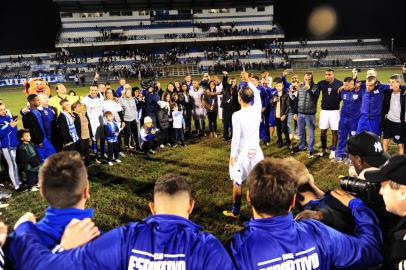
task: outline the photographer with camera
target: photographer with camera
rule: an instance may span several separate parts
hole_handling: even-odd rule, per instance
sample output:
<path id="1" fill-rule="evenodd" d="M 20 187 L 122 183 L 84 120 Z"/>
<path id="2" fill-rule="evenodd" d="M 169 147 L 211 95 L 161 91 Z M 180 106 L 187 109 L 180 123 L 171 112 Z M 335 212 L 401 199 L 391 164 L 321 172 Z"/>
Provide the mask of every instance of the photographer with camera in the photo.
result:
<path id="1" fill-rule="evenodd" d="M 382 269 L 406 269 L 406 156 L 404 155 L 392 157 L 381 169 L 366 172 L 365 177 L 368 182 L 380 184 L 380 195 L 382 195 L 385 205 L 386 210 L 400 218 L 396 226 L 391 229 L 384 243 L 384 265 Z"/>

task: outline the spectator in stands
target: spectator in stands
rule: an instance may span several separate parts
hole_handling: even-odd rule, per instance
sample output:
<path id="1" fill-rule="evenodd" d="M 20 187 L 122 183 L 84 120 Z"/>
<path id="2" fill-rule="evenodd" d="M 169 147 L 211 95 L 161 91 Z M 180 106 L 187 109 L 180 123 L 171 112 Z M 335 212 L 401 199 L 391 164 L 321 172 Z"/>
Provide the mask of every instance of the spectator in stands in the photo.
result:
<path id="1" fill-rule="evenodd" d="M 62 110 L 57 120 L 59 129 L 60 137 L 62 141 L 63 151 L 76 151 L 80 152 L 81 148 L 80 141 L 81 133 L 80 135 L 81 127 L 80 118 L 75 118 L 70 111 L 72 106 L 68 100 L 61 100 L 60 103 Z"/>
<path id="2" fill-rule="evenodd" d="M 292 151 L 295 153 L 300 152 L 305 150 L 306 134 L 308 134 L 308 140 L 307 149 L 309 158 L 313 158 L 314 153 L 315 131 L 316 114 L 317 110 L 317 104 L 319 93 L 318 86 L 313 81 L 313 74 L 310 72 L 306 72 L 304 76 L 304 82 L 300 86 L 296 100 L 296 106 L 297 110 L 294 117 L 298 121 L 298 125 L 300 141 L 298 146 Z M 307 125 L 308 132 L 306 132 L 306 127 Z"/>
<path id="3" fill-rule="evenodd" d="M 17 148 L 18 144 L 17 131 L 17 118 L 13 118 L 7 115 L 7 111 L 4 103 L 0 105 L 0 146 L 2 155 L 6 160 L 8 168 L 8 173 L 15 190 L 19 190 L 21 184 L 17 162 Z"/>
<path id="4" fill-rule="evenodd" d="M 76 101 L 76 102 L 72 104 L 71 109 L 73 117 L 75 118 L 75 123 L 77 122 L 76 121 L 80 121 L 80 138 L 79 142 L 80 146 L 80 150 L 79 153 L 81 154 L 83 161 L 84 159 L 85 166 L 90 166 L 92 163 L 90 157 L 89 148 L 90 132 L 89 127 L 89 123 L 88 119 L 83 111 L 82 104 L 78 101 Z"/>
<path id="5" fill-rule="evenodd" d="M 405 151 L 404 150 L 405 133 L 406 129 L 405 118 L 405 103 L 404 91 L 400 89 L 401 77 L 397 74 L 390 76 L 390 91 L 386 91 L 384 94 L 384 98 L 382 111 L 383 143 L 384 151 L 388 152 L 389 143 L 391 139 L 397 144 L 398 148 L 398 154 L 403 155 Z"/>
<path id="6" fill-rule="evenodd" d="M 93 217 L 93 209 L 85 207 L 87 201 L 90 197 L 90 190 L 87 171 L 78 152 L 60 152 L 47 159 L 41 168 L 39 173 L 40 193 L 45 200 L 48 206 L 45 212 L 45 216 L 33 226 L 36 230 L 37 236 L 44 248 L 44 249 L 51 250 L 59 244 L 63 233 L 66 227 L 73 219 L 81 220 Z M 8 257 L 14 268 L 19 269 L 27 267 L 26 262 L 21 261 L 21 257 L 17 249 L 15 238 L 17 234 L 13 233 L 11 236 L 8 248 Z"/>
<path id="7" fill-rule="evenodd" d="M 235 234 L 230 244 L 230 250 L 238 269 L 254 269 L 260 267 L 284 268 L 290 265 L 296 265 L 305 260 L 313 268 L 325 269 L 338 268 L 351 268 L 364 269 L 378 266 L 382 261 L 381 247 L 382 241 L 382 235 L 374 212 L 366 207 L 365 203 L 349 194 L 342 191 L 335 191 L 331 194 L 345 206 L 350 208 L 356 221 L 355 235 L 351 236 L 341 233 L 317 221 L 311 220 L 295 221 L 290 211 L 294 207 L 297 190 L 296 173 L 281 159 L 269 158 L 258 163 L 248 177 L 248 186 L 247 199 L 252 206 L 254 219 L 247 223 L 244 230 Z M 295 254 L 295 256 L 289 256 L 285 254 Z"/>
<path id="8" fill-rule="evenodd" d="M 135 100 L 132 95 L 132 89 L 130 85 L 126 84 L 122 93 L 122 96 L 119 101 L 123 109 L 124 129 L 125 136 L 124 139 L 124 143 L 127 149 L 133 149 L 133 145 L 138 149 L 140 149 L 139 133 L 138 124 L 139 120 L 138 117 L 138 113 L 137 106 Z"/>
<path id="9" fill-rule="evenodd" d="M 126 80 L 124 78 L 120 78 L 119 82 L 119 86 L 116 90 L 116 93 L 117 97 L 121 97 L 122 95 L 122 93 L 124 89 L 124 85 L 126 84 Z"/>
<path id="10" fill-rule="evenodd" d="M 41 162 L 42 162 L 48 157 L 56 152 L 55 148 L 47 138 L 47 132 L 44 122 L 43 114 L 41 112 L 38 108 L 40 105 L 40 101 L 39 97 L 35 94 L 30 94 L 27 98 L 30 106 L 28 112 L 24 113 L 21 110 L 23 124 L 24 128 L 29 129 L 32 139 Z"/>
<path id="11" fill-rule="evenodd" d="M 166 175 L 157 180 L 154 189 L 154 201 L 149 204 L 153 215 L 140 222 L 132 223 L 115 229 L 101 236 L 82 248 L 56 254 L 46 249 L 38 236 L 38 231 L 31 222 L 25 222 L 17 227 L 17 235 L 14 254 L 20 254 L 24 259 L 28 253 L 32 255 L 27 257 L 23 264 L 30 269 L 57 269 L 65 267 L 81 269 L 86 268 L 131 269 L 141 267 L 164 268 L 169 265 L 175 265 L 180 269 L 225 270 L 234 269 L 233 263 L 225 249 L 213 235 L 201 231 L 201 227 L 188 220 L 194 206 L 194 201 L 191 196 L 191 188 L 184 177 L 175 175 Z M 76 243 L 73 238 L 66 249 L 79 246 L 86 242 L 79 238 Z M 92 227 L 90 240 L 95 237 Z M 103 254 L 109 254 L 109 256 L 102 256 L 101 250 L 104 250 Z M 158 228 L 168 228 L 162 231 Z M 18 262 L 17 266 L 20 266 L 22 262 Z M 78 256 L 83 259 L 77 260 Z M 85 224 L 86 229 L 90 228 Z"/>
<path id="12" fill-rule="evenodd" d="M 86 114 L 89 121 L 91 134 L 92 144 L 92 149 L 95 156 L 95 162 L 100 164 L 101 162 L 99 159 L 104 155 L 105 151 L 104 137 L 103 118 L 102 106 L 103 100 L 102 98 L 98 97 L 98 89 L 96 85 L 92 85 L 90 88 L 90 94 L 82 98 L 81 103 L 85 105 L 86 109 Z M 98 143 L 100 144 L 100 148 L 98 148 Z"/>
<path id="13" fill-rule="evenodd" d="M 324 156 L 327 152 L 327 130 L 330 128 L 332 132 L 332 143 L 330 149 L 330 154 L 329 158 L 334 159 L 337 146 L 338 138 L 338 130 L 340 115 L 340 108 L 341 96 L 338 90 L 342 87 L 343 83 L 335 78 L 334 69 L 327 69 L 325 72 L 325 80 L 323 80 L 318 83 L 319 91 L 322 93 L 321 108 L 319 123 L 319 127 L 321 130 L 321 138 L 322 150 L 319 156 Z"/>
<path id="14" fill-rule="evenodd" d="M 205 92 L 202 99 L 202 102 L 206 111 L 207 111 L 208 120 L 210 133 L 210 137 L 215 138 L 217 138 L 217 124 L 218 104 L 217 93 L 216 89 L 216 85 L 214 81 L 210 81 L 208 89 Z"/>

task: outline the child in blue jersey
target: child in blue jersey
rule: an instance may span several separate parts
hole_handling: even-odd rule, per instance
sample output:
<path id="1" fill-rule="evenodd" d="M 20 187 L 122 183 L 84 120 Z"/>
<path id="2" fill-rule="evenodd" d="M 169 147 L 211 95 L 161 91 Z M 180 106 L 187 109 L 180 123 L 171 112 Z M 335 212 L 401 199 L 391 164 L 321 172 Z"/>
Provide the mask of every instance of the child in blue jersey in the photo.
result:
<path id="1" fill-rule="evenodd" d="M 341 268 L 360 269 L 368 269 L 379 265 L 382 261 L 381 247 L 382 243 L 382 236 L 375 213 L 365 205 L 361 200 L 341 191 L 335 191 L 330 193 L 343 204 L 351 209 L 356 224 L 353 237 L 339 232 L 316 220 L 295 220 L 290 210 L 295 206 L 298 178 L 296 172 L 282 159 L 268 158 L 257 164 L 248 177 L 248 187 L 247 198 L 253 209 L 253 218 L 245 225 L 245 229 L 235 234 L 230 244 L 230 250 L 238 269 L 317 269 L 324 270 Z"/>
<path id="2" fill-rule="evenodd" d="M 11 251 L 12 256 L 18 255 L 19 259 L 14 266 L 18 269 L 28 269 L 32 270 L 41 269 L 92 269 L 103 270 L 126 269 L 195 270 L 231 270 L 235 269 L 229 256 L 219 240 L 209 233 L 202 231 L 202 227 L 189 220 L 195 203 L 191 196 L 191 187 L 183 176 L 171 174 L 163 176 L 155 182 L 153 201 L 148 204 L 153 215 L 139 222 L 133 222 L 121 227 L 114 229 L 82 247 L 60 253 L 54 254 L 45 248 L 38 237 L 38 232 L 32 222 L 22 222 L 16 229 L 16 244 Z M 66 249 L 83 244 L 83 240 L 79 238 L 75 246 L 71 240 L 69 246 L 61 242 L 61 247 Z M 88 226 L 83 230 L 93 231 Z M 76 234 L 70 236 L 75 238 Z"/>
<path id="3" fill-rule="evenodd" d="M 115 120 L 114 117 L 113 113 L 110 111 L 106 111 L 104 115 L 105 115 L 106 122 L 104 126 L 105 135 L 108 147 L 108 163 L 110 166 L 114 166 L 113 161 L 119 163 L 123 162 L 118 158 L 119 156 L 119 146 L 118 137 L 121 130 L 120 130 L 119 126 Z"/>
<path id="4" fill-rule="evenodd" d="M 34 225 L 38 234 L 37 235 L 45 249 L 52 249 L 60 243 L 62 235 L 66 227 L 73 219 L 80 220 L 93 217 L 93 210 L 85 207 L 86 201 L 90 198 L 88 177 L 86 168 L 79 153 L 75 151 L 67 151 L 55 154 L 48 158 L 40 169 L 39 174 L 40 193 L 47 203 L 48 207 L 43 218 Z M 22 269 L 16 266 L 23 262 L 19 254 L 8 251 L 9 259 L 15 269 Z M 15 234 L 13 233 L 9 240 L 8 250 L 11 251 L 15 248 Z"/>

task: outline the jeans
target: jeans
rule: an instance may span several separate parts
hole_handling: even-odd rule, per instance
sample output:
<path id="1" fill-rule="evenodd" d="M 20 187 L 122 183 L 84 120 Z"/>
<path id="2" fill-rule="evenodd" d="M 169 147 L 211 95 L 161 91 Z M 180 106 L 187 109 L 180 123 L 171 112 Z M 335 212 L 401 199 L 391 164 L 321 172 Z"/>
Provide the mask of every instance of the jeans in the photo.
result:
<path id="1" fill-rule="evenodd" d="M 290 134 L 294 134 L 292 133 L 298 134 L 298 128 L 297 121 L 294 121 L 293 117 L 294 113 L 293 112 L 289 112 L 288 115 L 287 121 L 287 125 L 288 133 Z M 295 126 L 294 130 L 292 130 L 291 125 L 293 120 L 294 124 L 294 128 Z"/>
<path id="2" fill-rule="evenodd" d="M 306 128 L 307 126 L 309 138 L 308 139 L 308 152 L 314 152 L 315 134 L 315 130 L 316 116 L 315 114 L 311 115 L 308 115 L 299 113 L 298 116 L 298 127 L 300 140 L 299 145 L 299 149 L 303 150 L 305 148 L 306 138 Z"/>
<path id="3" fill-rule="evenodd" d="M 175 137 L 174 136 L 174 140 L 175 144 L 180 141 L 183 146 L 184 144 L 184 132 L 182 128 L 173 128 Z"/>

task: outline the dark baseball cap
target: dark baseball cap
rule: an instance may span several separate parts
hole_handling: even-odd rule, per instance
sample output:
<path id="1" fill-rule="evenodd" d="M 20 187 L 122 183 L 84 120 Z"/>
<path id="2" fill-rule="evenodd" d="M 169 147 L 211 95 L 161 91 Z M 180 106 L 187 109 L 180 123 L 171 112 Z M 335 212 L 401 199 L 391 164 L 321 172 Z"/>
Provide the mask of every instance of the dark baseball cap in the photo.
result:
<path id="1" fill-rule="evenodd" d="M 399 156 L 394 156 L 380 169 L 369 171 L 365 173 L 365 179 L 370 182 L 381 182 L 385 181 L 390 180 L 397 183 L 402 185 L 406 185 L 406 155 L 401 155 Z"/>
<path id="2" fill-rule="evenodd" d="M 364 131 L 364 132 L 358 134 L 349 138 L 347 142 L 347 152 L 352 155 L 361 157 L 371 166 L 376 167 L 380 167 L 390 158 L 389 154 L 385 153 L 383 149 L 383 146 L 378 136 L 372 133 Z"/>

